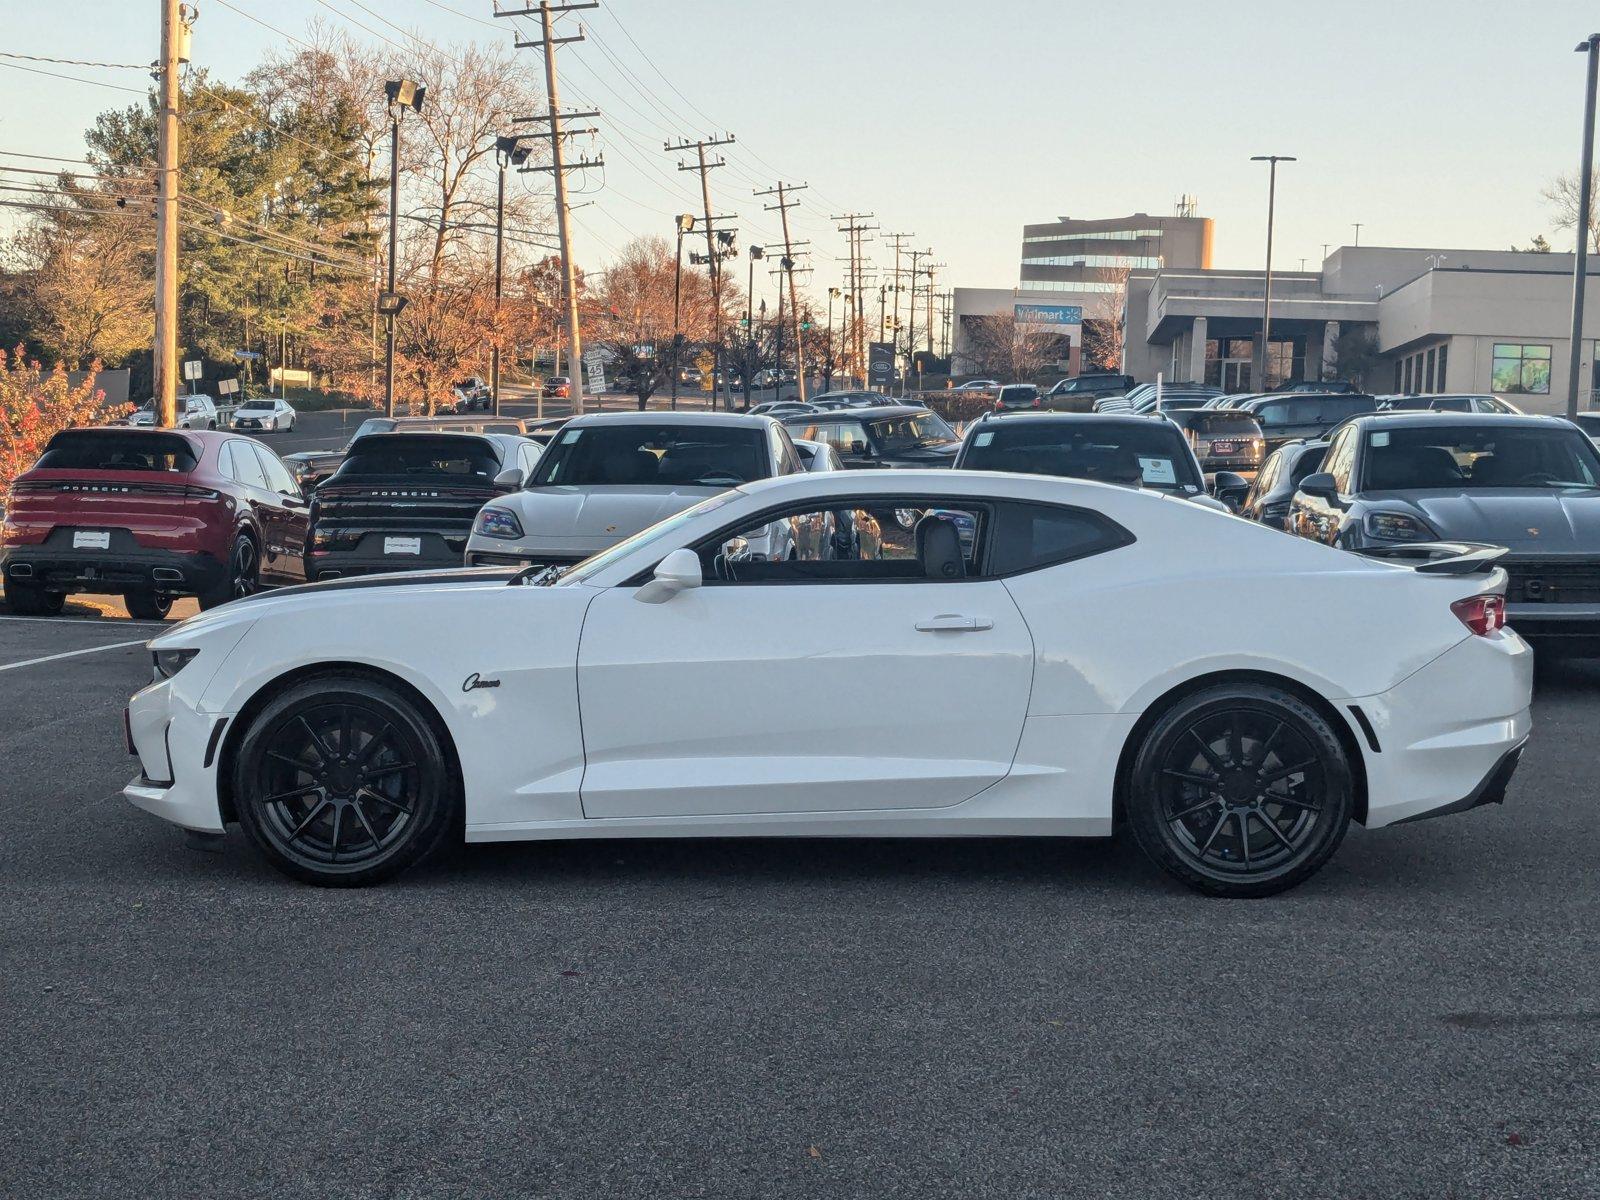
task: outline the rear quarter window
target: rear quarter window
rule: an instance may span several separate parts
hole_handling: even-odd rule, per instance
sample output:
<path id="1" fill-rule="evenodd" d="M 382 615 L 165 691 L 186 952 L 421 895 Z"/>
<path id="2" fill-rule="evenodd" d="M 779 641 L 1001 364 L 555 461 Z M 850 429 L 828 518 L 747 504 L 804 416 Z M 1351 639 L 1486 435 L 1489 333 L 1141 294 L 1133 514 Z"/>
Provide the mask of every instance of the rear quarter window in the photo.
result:
<path id="1" fill-rule="evenodd" d="M 1056 565 L 1108 551 L 1132 543 L 1133 535 L 1101 514 L 1089 510 L 1051 505 L 1009 501 L 996 503 L 987 574 L 993 576 L 1010 575 Z"/>

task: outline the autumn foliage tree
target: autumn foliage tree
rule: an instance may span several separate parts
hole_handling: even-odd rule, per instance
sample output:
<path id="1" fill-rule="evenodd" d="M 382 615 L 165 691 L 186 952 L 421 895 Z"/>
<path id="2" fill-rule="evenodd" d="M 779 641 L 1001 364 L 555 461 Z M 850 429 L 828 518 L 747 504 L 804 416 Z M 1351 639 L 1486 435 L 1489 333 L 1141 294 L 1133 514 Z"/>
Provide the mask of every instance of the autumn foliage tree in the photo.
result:
<path id="1" fill-rule="evenodd" d="M 64 429 L 102 422 L 121 413 L 104 409 L 104 392 L 94 386 L 98 363 L 75 385 L 63 367 L 46 372 L 38 360 L 28 358 L 19 346 L 12 353 L 0 349 L 0 486 L 5 486 L 35 462 L 52 436 Z"/>

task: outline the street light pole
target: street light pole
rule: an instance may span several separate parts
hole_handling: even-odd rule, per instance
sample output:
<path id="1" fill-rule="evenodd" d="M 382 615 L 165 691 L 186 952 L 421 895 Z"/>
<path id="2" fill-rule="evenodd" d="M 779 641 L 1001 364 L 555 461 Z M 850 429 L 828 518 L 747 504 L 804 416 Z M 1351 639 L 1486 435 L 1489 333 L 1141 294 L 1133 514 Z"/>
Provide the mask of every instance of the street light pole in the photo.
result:
<path id="1" fill-rule="evenodd" d="M 1594 34 L 1574 49 L 1587 55 L 1587 75 L 1579 184 L 1580 188 L 1574 268 L 1572 319 L 1569 361 L 1567 416 L 1575 419 L 1579 410 L 1579 375 L 1581 367 L 1588 243 L 1593 222 L 1592 205 L 1593 164 L 1597 85 L 1600 81 L 1600 34 Z M 1591 392 L 1595 383 L 1591 379 Z"/>
<path id="2" fill-rule="evenodd" d="M 753 372 L 755 349 L 755 331 L 753 321 L 753 294 L 754 268 L 756 261 L 764 257 L 764 247 L 752 244 L 748 249 L 749 267 L 749 276 L 747 288 L 746 339 L 746 350 L 743 377 L 745 408 L 749 409 L 751 402 L 751 376 Z"/>
<path id="3" fill-rule="evenodd" d="M 496 154 L 498 167 L 496 215 L 495 268 L 495 332 L 491 347 L 491 402 L 493 415 L 500 416 L 501 340 L 502 332 L 499 319 L 503 292 L 503 258 L 506 172 L 509 165 L 519 164 L 527 158 L 528 150 L 521 148 L 519 137 L 496 137 Z"/>
<path id="4" fill-rule="evenodd" d="M 1276 170 L 1279 162 L 1297 162 L 1296 156 L 1274 155 L 1252 156 L 1252 161 L 1263 161 L 1269 163 L 1269 204 L 1267 226 L 1261 367 L 1261 378 L 1259 382 L 1261 390 L 1267 390 L 1267 380 L 1271 350 L 1270 334 L 1272 287 L 1272 262 L 1275 209 L 1275 190 Z"/>
<path id="5" fill-rule="evenodd" d="M 404 303 L 396 294 L 397 278 L 398 173 L 400 148 L 400 123 L 404 111 L 407 106 L 420 114 L 427 88 L 410 80 L 387 80 L 384 86 L 390 119 L 391 148 L 387 280 L 387 290 L 378 305 L 386 323 L 385 374 L 385 416 L 394 416 L 396 319 Z"/>
<path id="6" fill-rule="evenodd" d="M 841 289 L 831 286 L 828 290 L 828 366 L 824 390 L 830 390 L 837 351 L 833 323 L 833 314 L 834 300 L 841 295 Z"/>

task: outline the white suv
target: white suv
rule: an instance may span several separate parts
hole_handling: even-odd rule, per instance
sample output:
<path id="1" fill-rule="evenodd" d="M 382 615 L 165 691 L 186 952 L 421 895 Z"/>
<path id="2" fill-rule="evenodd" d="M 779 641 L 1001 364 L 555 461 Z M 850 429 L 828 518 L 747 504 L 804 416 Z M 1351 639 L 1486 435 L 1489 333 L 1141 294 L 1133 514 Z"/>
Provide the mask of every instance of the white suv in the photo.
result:
<path id="1" fill-rule="evenodd" d="M 206 394 L 178 395 L 176 405 L 176 428 L 201 430 L 218 428 L 219 421 L 217 408 L 214 399 Z M 136 427 L 149 427 L 155 425 L 154 401 L 148 401 L 128 418 L 127 424 Z"/>

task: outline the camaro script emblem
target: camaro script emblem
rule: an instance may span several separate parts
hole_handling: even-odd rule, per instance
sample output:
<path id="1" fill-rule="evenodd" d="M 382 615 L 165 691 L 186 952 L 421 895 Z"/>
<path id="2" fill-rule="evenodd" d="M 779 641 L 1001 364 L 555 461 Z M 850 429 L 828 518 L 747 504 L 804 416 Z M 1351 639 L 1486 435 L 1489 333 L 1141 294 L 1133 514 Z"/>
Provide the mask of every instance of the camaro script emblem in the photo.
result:
<path id="1" fill-rule="evenodd" d="M 473 690 L 497 688 L 501 685 L 499 679 L 482 679 L 479 673 L 474 672 L 465 679 L 462 685 L 462 691 L 465 693 Z"/>

